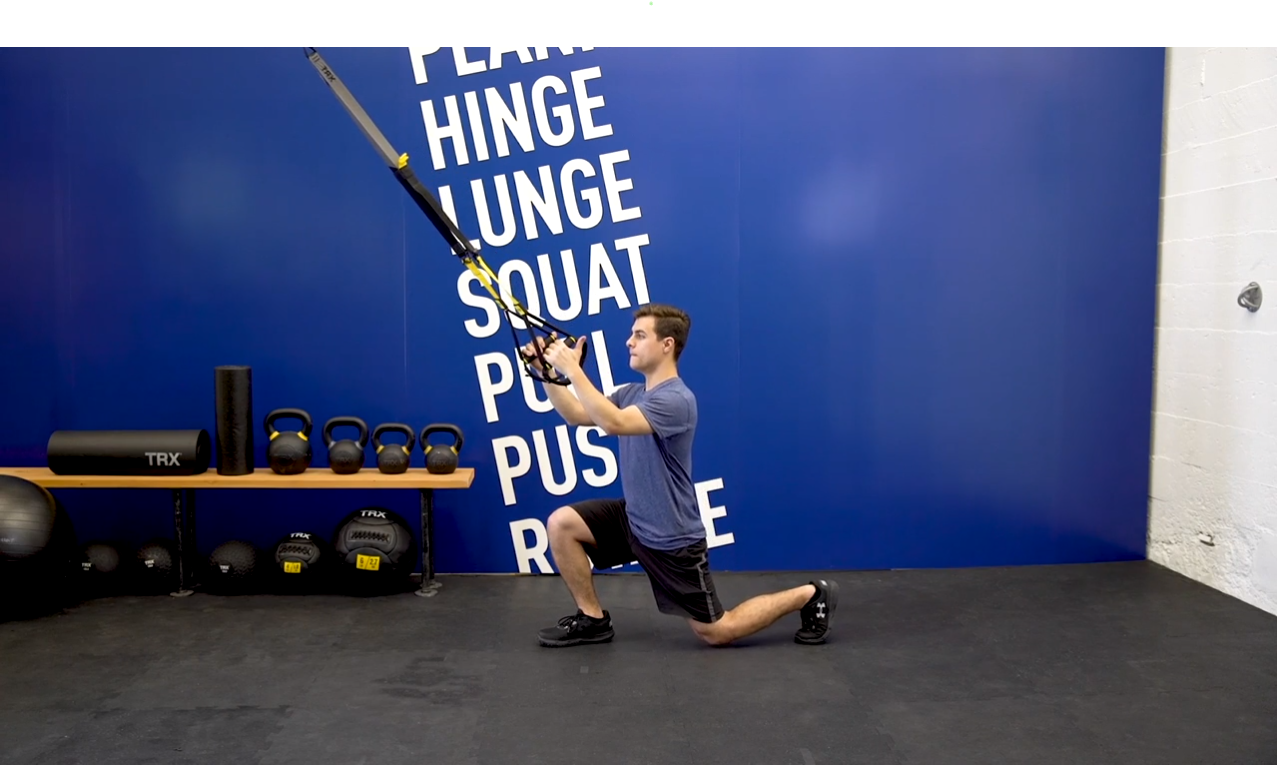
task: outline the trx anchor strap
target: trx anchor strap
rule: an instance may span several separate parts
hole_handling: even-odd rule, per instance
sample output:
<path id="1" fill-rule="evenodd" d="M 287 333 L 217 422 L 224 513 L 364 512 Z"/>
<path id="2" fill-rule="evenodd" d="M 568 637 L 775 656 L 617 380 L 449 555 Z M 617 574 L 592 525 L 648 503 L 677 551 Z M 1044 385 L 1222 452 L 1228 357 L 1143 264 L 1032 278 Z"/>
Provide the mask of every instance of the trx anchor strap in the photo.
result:
<path id="1" fill-rule="evenodd" d="M 501 297 L 499 279 L 471 242 L 442 210 L 432 193 L 422 184 L 409 164 L 409 155 L 397 152 L 340 79 L 314 48 L 304 48 L 307 57 L 377 151 L 392 173 L 460 259 L 486 289 L 505 316 L 512 333 L 516 349 L 529 376 L 542 382 L 566 386 L 571 383 L 544 359 L 543 343 L 537 342 L 537 332 L 543 334 L 546 342 L 560 336 L 573 348 L 579 340 L 570 333 L 529 312 L 511 292 L 511 306 Z M 523 352 L 519 335 L 512 321 L 512 313 L 525 324 L 534 353 L 530 356 Z M 539 371 L 530 365 L 535 358 L 545 371 Z M 581 362 L 585 361 L 589 349 L 587 344 L 582 349 Z"/>

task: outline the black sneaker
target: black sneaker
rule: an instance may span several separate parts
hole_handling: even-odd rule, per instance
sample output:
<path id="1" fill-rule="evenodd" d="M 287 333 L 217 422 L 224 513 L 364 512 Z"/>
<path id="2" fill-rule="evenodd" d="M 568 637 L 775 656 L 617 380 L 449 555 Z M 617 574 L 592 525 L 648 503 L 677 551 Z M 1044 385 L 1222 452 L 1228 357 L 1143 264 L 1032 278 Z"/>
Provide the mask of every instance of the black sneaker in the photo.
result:
<path id="1" fill-rule="evenodd" d="M 604 610 L 602 619 L 587 616 L 580 609 L 573 615 L 567 616 L 559 620 L 556 626 L 541 630 L 538 637 L 540 645 L 550 647 L 564 647 L 587 643 L 602 643 L 611 641 L 614 635 L 609 612 Z"/>
<path id="2" fill-rule="evenodd" d="M 801 610 L 802 627 L 795 634 L 795 642 L 806 644 L 817 644 L 824 643 L 830 630 L 832 616 L 837 604 L 838 587 L 836 582 L 822 579 L 809 582 L 817 588 L 816 594 Z"/>

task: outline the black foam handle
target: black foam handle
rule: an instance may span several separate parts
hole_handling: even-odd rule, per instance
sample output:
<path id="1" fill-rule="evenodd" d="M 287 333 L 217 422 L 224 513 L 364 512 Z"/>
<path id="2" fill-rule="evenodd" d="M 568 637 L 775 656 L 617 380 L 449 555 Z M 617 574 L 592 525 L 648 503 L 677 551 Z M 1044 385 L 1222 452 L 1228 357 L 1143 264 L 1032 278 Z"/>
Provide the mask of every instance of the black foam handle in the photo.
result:
<path id="1" fill-rule="evenodd" d="M 244 475 L 252 473 L 255 467 L 254 438 L 255 424 L 252 412 L 252 391 L 251 366 L 220 366 L 215 368 L 216 410 L 217 472 L 223 475 Z"/>
<path id="2" fill-rule="evenodd" d="M 210 436 L 205 429 L 193 430 L 107 430 L 85 431 L 59 430 L 52 433 L 47 446 L 48 468 L 54 473 L 62 475 L 193 475 L 205 472 L 209 467 L 212 450 Z"/>

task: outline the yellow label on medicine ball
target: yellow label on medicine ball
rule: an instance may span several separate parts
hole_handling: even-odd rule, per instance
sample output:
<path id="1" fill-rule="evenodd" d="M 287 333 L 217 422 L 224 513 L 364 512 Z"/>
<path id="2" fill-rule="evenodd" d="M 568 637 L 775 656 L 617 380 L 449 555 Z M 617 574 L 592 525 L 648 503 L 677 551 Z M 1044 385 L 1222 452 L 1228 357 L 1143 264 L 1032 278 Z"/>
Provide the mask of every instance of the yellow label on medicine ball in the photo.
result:
<path id="1" fill-rule="evenodd" d="M 297 561 L 285 561 L 283 565 L 285 573 L 300 573 L 302 569 L 301 562 Z"/>
<path id="2" fill-rule="evenodd" d="M 360 569 L 374 571 L 379 570 L 380 558 L 376 556 L 372 556 L 359 554 L 357 557 L 357 568 Z"/>

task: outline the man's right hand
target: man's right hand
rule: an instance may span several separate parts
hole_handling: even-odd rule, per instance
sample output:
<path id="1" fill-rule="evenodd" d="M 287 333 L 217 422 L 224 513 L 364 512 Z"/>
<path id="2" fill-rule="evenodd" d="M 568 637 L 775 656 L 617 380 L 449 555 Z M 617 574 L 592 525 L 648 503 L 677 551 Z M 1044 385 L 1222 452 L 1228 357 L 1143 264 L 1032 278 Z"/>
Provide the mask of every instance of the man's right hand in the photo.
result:
<path id="1" fill-rule="evenodd" d="M 551 404 L 569 425 L 590 426 L 595 425 L 581 403 L 569 389 L 560 385 L 546 384 L 545 388 Z M 542 376 L 546 374 L 546 367 L 537 356 L 539 351 L 543 356 L 549 343 L 557 339 L 557 332 L 547 338 L 539 337 L 519 348 L 529 366 Z M 583 342 L 585 338 L 580 338 L 577 343 Z"/>

